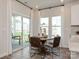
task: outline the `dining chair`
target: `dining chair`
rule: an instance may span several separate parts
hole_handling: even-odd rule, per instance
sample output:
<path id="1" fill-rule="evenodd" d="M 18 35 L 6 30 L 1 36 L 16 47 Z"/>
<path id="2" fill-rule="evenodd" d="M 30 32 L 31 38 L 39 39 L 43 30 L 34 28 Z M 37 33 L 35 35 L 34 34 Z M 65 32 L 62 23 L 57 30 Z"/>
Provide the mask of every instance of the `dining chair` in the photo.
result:
<path id="1" fill-rule="evenodd" d="M 30 47 L 31 48 L 30 53 L 31 57 L 35 56 L 36 55 L 40 55 L 41 57 L 41 59 L 45 59 L 45 58 L 48 53 L 46 50 L 47 50 L 43 45 L 41 42 L 41 38 L 39 37 L 29 37 Z M 33 49 L 35 52 L 32 52 Z"/>
<path id="2" fill-rule="evenodd" d="M 60 44 L 60 41 L 61 37 L 54 37 L 53 42 L 52 43 L 48 43 L 48 44 L 44 46 L 48 49 L 49 52 L 57 56 L 58 56 L 56 52 L 54 52 L 54 49 L 58 48 Z M 51 38 L 51 40 L 52 40 L 52 39 Z"/>
<path id="3" fill-rule="evenodd" d="M 38 37 L 29 37 L 30 47 L 30 51 L 32 55 L 31 56 L 31 57 L 34 56 L 34 55 L 39 53 L 41 47 L 40 38 Z"/>

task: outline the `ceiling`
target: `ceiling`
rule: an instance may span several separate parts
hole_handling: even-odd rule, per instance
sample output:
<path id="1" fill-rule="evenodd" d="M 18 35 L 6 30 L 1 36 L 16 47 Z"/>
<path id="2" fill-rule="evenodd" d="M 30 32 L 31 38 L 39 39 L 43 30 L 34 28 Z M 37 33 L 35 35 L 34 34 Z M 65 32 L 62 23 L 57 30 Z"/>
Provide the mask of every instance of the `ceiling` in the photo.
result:
<path id="1" fill-rule="evenodd" d="M 63 0 L 63 2 L 60 1 L 62 0 L 17 0 L 28 6 L 32 8 L 36 8 L 41 9 L 51 7 L 62 5 L 64 5 L 66 3 L 75 1 L 77 0 Z"/>

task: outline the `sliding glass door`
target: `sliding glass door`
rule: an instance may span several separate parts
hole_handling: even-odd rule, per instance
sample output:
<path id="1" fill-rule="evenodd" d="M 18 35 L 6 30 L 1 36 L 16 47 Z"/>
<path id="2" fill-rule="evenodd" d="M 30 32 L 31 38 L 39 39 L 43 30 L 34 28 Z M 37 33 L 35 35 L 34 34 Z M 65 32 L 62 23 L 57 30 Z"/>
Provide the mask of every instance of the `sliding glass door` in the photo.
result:
<path id="1" fill-rule="evenodd" d="M 23 47 L 22 46 L 22 37 L 21 39 L 22 35 L 21 36 L 22 32 L 22 23 L 21 16 L 12 16 L 12 46 L 13 50 L 17 48 Z"/>
<path id="2" fill-rule="evenodd" d="M 11 33 L 12 37 L 12 48 L 13 50 L 24 47 L 27 45 L 28 45 L 28 41 L 29 41 L 28 37 L 29 33 L 29 28 L 30 20 L 29 22 L 30 19 L 22 16 L 14 15 L 16 16 L 12 16 L 12 35 Z"/>
<path id="3" fill-rule="evenodd" d="M 28 45 L 29 41 L 28 34 L 29 36 L 29 29 L 30 19 L 28 18 L 23 17 L 23 46 L 24 46 Z"/>

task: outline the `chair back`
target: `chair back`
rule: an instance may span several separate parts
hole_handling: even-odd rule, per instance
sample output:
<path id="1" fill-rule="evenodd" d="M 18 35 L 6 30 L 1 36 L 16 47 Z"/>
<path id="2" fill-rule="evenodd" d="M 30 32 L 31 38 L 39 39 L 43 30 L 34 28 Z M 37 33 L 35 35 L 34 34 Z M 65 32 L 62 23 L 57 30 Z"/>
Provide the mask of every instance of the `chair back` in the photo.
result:
<path id="1" fill-rule="evenodd" d="M 53 43 L 53 48 L 58 47 L 59 47 L 61 37 L 55 37 Z"/>
<path id="2" fill-rule="evenodd" d="M 39 48 L 41 46 L 40 42 L 40 38 L 38 37 L 29 37 L 29 41 L 32 48 L 33 47 Z"/>

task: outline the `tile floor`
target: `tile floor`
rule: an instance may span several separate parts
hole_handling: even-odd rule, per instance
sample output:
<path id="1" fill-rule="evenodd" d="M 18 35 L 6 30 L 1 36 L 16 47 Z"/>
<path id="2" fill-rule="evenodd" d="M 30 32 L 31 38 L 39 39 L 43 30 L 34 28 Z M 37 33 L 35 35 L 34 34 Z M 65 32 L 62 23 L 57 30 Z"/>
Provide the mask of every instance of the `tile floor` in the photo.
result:
<path id="1" fill-rule="evenodd" d="M 0 59 L 41 59 L 41 56 L 40 55 L 36 55 L 32 57 L 30 57 L 29 48 L 30 47 L 27 47 L 22 50 L 18 51 L 14 53 L 10 56 L 8 56 Z M 70 59 L 70 54 L 69 50 L 64 48 L 60 48 L 60 51 L 58 52 L 59 56 L 52 55 L 48 55 L 45 59 Z"/>

